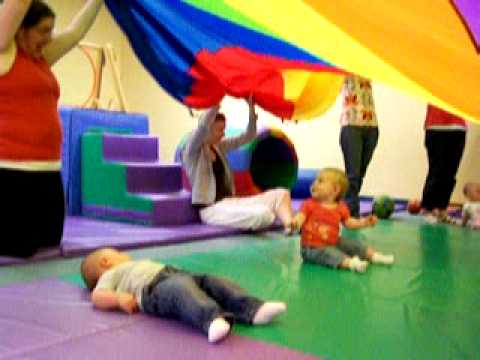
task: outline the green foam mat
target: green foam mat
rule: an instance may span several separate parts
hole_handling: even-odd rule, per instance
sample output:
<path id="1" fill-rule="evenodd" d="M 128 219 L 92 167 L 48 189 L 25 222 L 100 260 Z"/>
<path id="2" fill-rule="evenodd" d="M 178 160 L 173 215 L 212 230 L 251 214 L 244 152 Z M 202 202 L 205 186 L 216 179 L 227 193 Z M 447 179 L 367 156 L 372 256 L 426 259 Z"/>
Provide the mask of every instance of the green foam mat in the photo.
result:
<path id="1" fill-rule="evenodd" d="M 480 302 L 480 273 L 477 268 L 480 255 L 480 232 L 447 225 L 428 225 L 399 218 L 380 222 L 377 227 L 344 233 L 388 253 L 395 253 L 396 263 L 392 266 L 371 265 L 364 275 L 302 263 L 299 253 L 299 237 L 286 237 L 275 232 L 215 240 L 187 246 L 160 248 L 130 252 L 137 258 L 145 256 L 195 272 L 206 272 L 230 278 L 260 298 L 287 301 L 288 311 L 271 325 L 259 327 L 236 326 L 235 333 L 330 359 L 476 359 L 480 353 L 480 315 L 477 309 Z M 81 284 L 78 273 L 79 259 L 63 269 L 52 267 L 52 275 Z M 16 279 L 20 282 L 22 268 L 16 272 Z M 38 271 L 45 276 L 48 271 Z"/>
<path id="2" fill-rule="evenodd" d="M 447 226 L 416 225 L 399 221 L 383 221 L 375 229 L 347 233 L 381 250 L 395 254 L 397 263 L 390 267 L 371 265 L 366 274 L 359 274 L 301 263 L 298 238 L 273 237 L 265 241 L 252 241 L 251 245 L 227 251 L 213 250 L 209 253 L 195 254 L 169 259 L 169 263 L 194 271 L 213 273 L 233 279 L 253 293 L 265 299 L 282 300 L 288 303 L 288 312 L 272 326 L 258 327 L 236 327 L 239 334 L 331 359 L 430 359 L 473 358 L 480 353 L 480 316 L 478 312 L 480 276 L 477 270 L 480 251 L 480 237 L 478 233 Z"/>

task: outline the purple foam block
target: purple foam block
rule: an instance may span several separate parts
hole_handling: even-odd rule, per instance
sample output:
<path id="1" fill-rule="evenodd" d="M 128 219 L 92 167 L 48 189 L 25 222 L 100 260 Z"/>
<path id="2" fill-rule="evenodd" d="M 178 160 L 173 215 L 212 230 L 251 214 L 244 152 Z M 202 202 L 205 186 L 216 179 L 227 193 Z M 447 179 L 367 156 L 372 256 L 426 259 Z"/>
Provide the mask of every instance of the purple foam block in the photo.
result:
<path id="1" fill-rule="evenodd" d="M 182 225 L 200 222 L 197 210 L 192 207 L 191 200 L 191 193 L 184 191 L 177 192 L 179 193 L 150 195 L 153 201 L 153 211 L 152 220 L 154 226 L 173 225 Z"/>
<path id="2" fill-rule="evenodd" d="M 158 138 L 145 135 L 128 135 L 108 134 L 104 134 L 103 139 L 103 153 L 105 160 L 110 161 L 135 162 L 151 162 L 158 161 Z"/>
<path id="3" fill-rule="evenodd" d="M 128 210 L 124 209 L 114 208 L 110 206 L 98 205 L 94 205 L 82 204 L 82 212 L 83 216 L 88 217 L 113 221 L 124 221 L 139 224 L 152 225 L 152 214 L 149 212 L 133 210 Z"/>
<path id="4" fill-rule="evenodd" d="M 182 177 L 181 166 L 178 164 L 161 164 L 156 163 L 152 164 L 128 164 L 126 174 L 127 191 L 134 193 L 158 193 L 177 192 L 182 189 Z"/>
<path id="5" fill-rule="evenodd" d="M 212 360 L 237 359 L 276 359 L 309 360 L 317 358 L 299 352 L 238 336 L 233 334 L 218 344 L 209 344 L 205 335 L 179 322 L 160 319 L 142 314 L 128 315 L 117 312 L 105 312 L 94 309 L 89 301 L 87 292 L 77 286 L 56 280 L 49 280 L 32 283 L 12 285 L 0 289 L 0 359 L 60 360 L 106 359 L 129 360 L 139 358 L 146 360 L 163 358 L 174 359 L 208 359 Z"/>
<path id="6" fill-rule="evenodd" d="M 149 199 L 152 203 L 152 212 L 147 212 L 128 209 L 115 208 L 110 206 L 83 204 L 82 207 L 84 215 L 91 217 L 146 224 L 156 226 L 183 225 L 199 222 L 198 212 L 191 206 L 191 194 L 183 190 L 181 191 L 161 194 L 143 193 L 136 193 L 136 197 L 141 197 Z"/>

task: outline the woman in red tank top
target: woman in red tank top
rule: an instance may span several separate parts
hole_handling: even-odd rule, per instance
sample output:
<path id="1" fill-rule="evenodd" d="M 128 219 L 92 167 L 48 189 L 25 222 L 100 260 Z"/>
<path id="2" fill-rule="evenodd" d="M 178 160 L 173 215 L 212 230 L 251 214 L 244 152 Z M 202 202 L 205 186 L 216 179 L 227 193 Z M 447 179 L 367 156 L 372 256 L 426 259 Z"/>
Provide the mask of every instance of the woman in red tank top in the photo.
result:
<path id="1" fill-rule="evenodd" d="M 87 0 L 84 6 L 65 31 L 53 34 L 55 15 L 51 8 L 41 0 L 0 0 L 0 197 L 2 201 L 0 207 L 4 235 L 13 233 L 13 237 L 0 239 L 0 255 L 28 257 L 34 254 L 39 248 L 59 245 L 62 237 L 65 212 L 65 203 L 60 171 L 62 132 L 57 108 L 60 93 L 58 83 L 50 68 L 80 41 L 91 26 L 103 2 L 102 0 Z"/>
<path id="2" fill-rule="evenodd" d="M 465 120 L 432 105 L 428 105 L 425 123 L 425 146 L 427 151 L 428 163 L 428 173 L 424 184 L 421 203 L 428 222 L 433 223 L 442 222 L 451 223 L 455 221 L 449 217 L 447 210 L 453 190 L 456 184 L 456 176 L 464 151 L 466 140 L 467 125 Z"/>

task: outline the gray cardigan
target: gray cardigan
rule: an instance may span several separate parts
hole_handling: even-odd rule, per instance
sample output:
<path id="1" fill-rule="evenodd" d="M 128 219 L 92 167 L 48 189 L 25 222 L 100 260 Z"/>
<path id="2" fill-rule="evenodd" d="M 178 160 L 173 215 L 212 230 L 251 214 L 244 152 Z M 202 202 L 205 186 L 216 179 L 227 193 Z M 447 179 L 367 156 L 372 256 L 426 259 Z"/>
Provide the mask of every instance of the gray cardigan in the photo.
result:
<path id="1" fill-rule="evenodd" d="M 220 106 L 215 106 L 204 112 L 200 118 L 198 126 L 189 137 L 183 152 L 182 161 L 192 187 L 192 204 L 196 204 L 209 205 L 215 203 L 216 191 L 215 177 L 209 152 L 209 145 L 205 143 L 210 131 L 210 127 L 213 123 Z M 220 143 L 214 147 L 225 168 L 225 176 L 233 194 L 235 194 L 234 184 L 231 172 L 226 159 L 226 154 L 230 151 L 253 140 L 256 135 L 256 117 L 254 113 L 250 113 L 248 126 L 246 131 L 242 134 L 238 136 L 222 139 Z"/>

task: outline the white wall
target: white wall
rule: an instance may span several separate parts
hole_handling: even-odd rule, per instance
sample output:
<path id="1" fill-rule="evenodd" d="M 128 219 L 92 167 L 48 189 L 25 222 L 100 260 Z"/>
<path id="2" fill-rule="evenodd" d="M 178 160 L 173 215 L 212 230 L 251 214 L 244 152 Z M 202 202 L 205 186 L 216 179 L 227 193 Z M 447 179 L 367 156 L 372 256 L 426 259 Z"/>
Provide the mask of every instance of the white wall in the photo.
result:
<path id="1" fill-rule="evenodd" d="M 363 195 L 378 195 L 384 193 L 399 198 L 420 198 L 427 170 L 428 163 L 424 146 L 424 132 L 423 127 L 426 111 L 426 104 L 390 87 L 374 83 L 374 95 L 379 123 L 379 142 L 369 167 L 362 190 Z M 341 100 L 340 95 L 334 106 L 320 118 L 295 124 L 290 122 L 283 123 L 268 113 L 260 112 L 259 118 L 263 124 L 280 128 L 288 135 L 295 145 L 298 154 L 300 168 L 318 168 L 328 166 L 344 167 L 343 158 L 339 143 Z M 457 178 L 457 184 L 451 202 L 464 202 L 462 188 L 465 181 L 480 180 L 480 168 L 478 164 L 480 157 L 480 126 L 476 124 L 469 124 L 466 147 Z M 231 114 L 230 118 L 241 117 L 246 118 L 247 108 L 241 101 L 228 99 L 225 103 L 226 114 Z"/>
<path id="2" fill-rule="evenodd" d="M 384 193 L 401 198 L 420 198 L 427 167 L 426 153 L 423 144 L 424 133 L 423 126 L 426 105 L 422 102 L 387 86 L 374 83 L 374 94 L 379 122 L 380 134 L 379 142 L 368 171 L 362 191 L 363 195 L 376 195 Z M 180 138 L 195 126 L 197 119 L 191 118 L 187 109 L 169 97 L 152 79 L 139 63 L 125 39 L 108 13 L 103 9 L 95 25 L 85 39 L 102 45 L 108 42 L 112 43 L 120 56 L 122 71 L 122 79 L 131 111 L 143 112 L 149 115 L 151 132 L 160 137 L 160 153 L 163 161 L 171 161 Z M 316 168 L 327 166 L 335 166 L 343 168 L 343 159 L 339 145 L 339 126 L 340 104 L 338 99 L 336 104 L 321 118 L 296 124 L 281 121 L 260 110 L 259 115 L 260 125 L 279 127 L 289 136 L 295 145 L 301 167 Z M 87 97 L 91 81 L 90 69 L 84 57 L 76 50 L 69 55 L 54 69 L 61 83 L 63 104 L 79 104 Z M 458 202 L 464 201 L 461 191 L 462 184 L 466 181 L 480 181 L 480 126 L 472 123 L 468 133 L 465 153 L 458 174 L 458 183 L 451 201 Z M 233 99 L 226 99 L 221 105 L 230 123 L 237 127 L 242 127 L 247 116 L 247 107 L 244 101 Z M 49 0 L 58 14 L 58 24 L 63 27 L 83 2 L 78 0 Z M 102 98 L 107 99 L 112 97 L 112 83 L 108 71 L 104 80 L 105 91 Z"/>
<path id="3" fill-rule="evenodd" d="M 56 75 L 61 87 L 61 95 L 60 102 L 64 105 L 81 105 L 88 98 L 93 82 L 93 73 L 86 56 L 77 48 L 69 53 L 55 65 L 53 70 Z M 107 43 L 111 43 L 115 49 L 121 49 L 125 43 L 125 39 L 107 10 L 104 7 L 99 14 L 95 23 L 83 41 L 93 43 L 104 45 Z M 49 0 L 48 2 L 56 14 L 56 29 L 60 30 L 66 27 L 85 2 L 84 0 Z M 113 84 L 110 70 L 107 68 L 104 74 L 104 87 L 102 90 L 102 97 L 105 103 L 114 97 Z"/>

